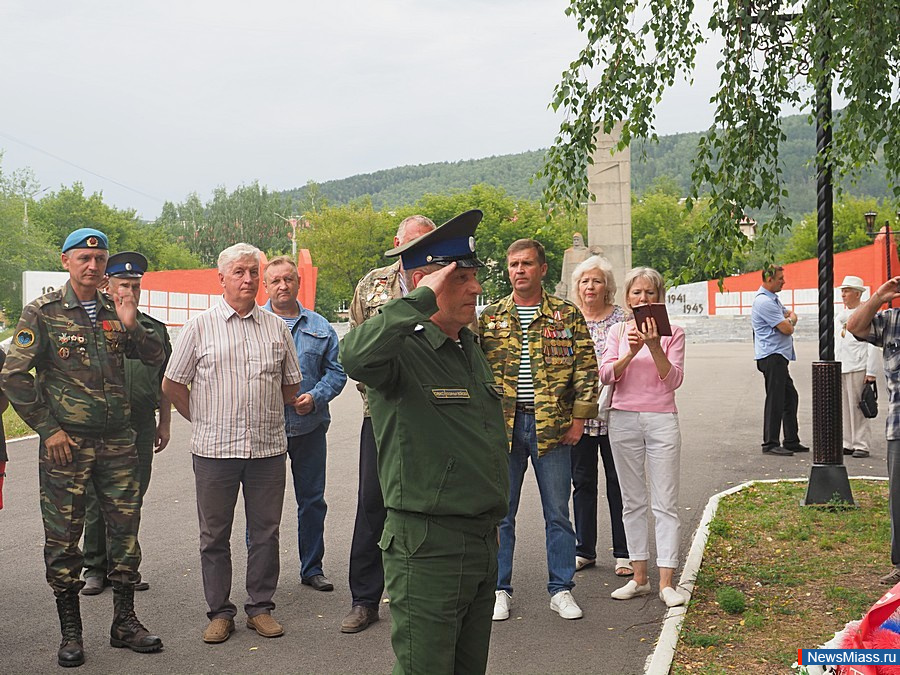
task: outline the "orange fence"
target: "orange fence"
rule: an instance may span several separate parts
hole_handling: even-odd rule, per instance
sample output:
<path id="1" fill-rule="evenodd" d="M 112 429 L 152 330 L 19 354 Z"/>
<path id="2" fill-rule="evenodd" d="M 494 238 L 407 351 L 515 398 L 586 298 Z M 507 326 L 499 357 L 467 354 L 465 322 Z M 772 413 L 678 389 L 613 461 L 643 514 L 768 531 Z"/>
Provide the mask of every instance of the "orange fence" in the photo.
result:
<path id="1" fill-rule="evenodd" d="M 887 278 L 887 254 L 891 256 L 891 271 L 894 276 L 900 274 L 900 264 L 897 253 L 896 244 L 892 241 L 888 250 L 885 235 L 877 235 L 874 244 L 834 255 L 834 303 L 841 306 L 841 297 L 838 288 L 845 275 L 860 276 L 870 292 L 884 283 Z M 786 283 L 780 297 L 784 305 L 798 314 L 815 314 L 818 310 L 818 264 L 815 258 L 784 265 Z M 761 284 L 761 273 L 758 271 L 724 279 L 724 292 L 720 292 L 716 280 L 707 281 L 710 314 L 729 315 L 749 315 L 754 297 Z M 869 297 L 868 291 L 862 298 Z"/>
<path id="2" fill-rule="evenodd" d="M 181 326 L 189 319 L 222 301 L 222 288 L 216 268 L 195 270 L 172 270 L 146 273 L 142 280 L 141 310 L 171 326 Z M 305 308 L 314 309 L 318 267 L 313 267 L 308 249 L 298 251 L 297 263 L 301 281 L 298 299 Z M 268 298 L 261 281 L 256 303 L 264 305 Z M 264 271 L 266 258 L 262 255 L 262 267 Z"/>

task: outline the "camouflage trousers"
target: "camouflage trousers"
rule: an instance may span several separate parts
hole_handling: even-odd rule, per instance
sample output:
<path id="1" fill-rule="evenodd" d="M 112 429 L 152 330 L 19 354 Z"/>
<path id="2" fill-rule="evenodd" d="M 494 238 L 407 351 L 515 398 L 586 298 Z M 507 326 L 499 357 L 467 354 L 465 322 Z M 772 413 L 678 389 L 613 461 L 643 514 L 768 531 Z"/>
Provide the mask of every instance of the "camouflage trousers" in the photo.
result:
<path id="1" fill-rule="evenodd" d="M 130 437 L 122 439 L 90 439 L 79 436 L 71 436 L 77 447 L 72 451 L 73 461 L 63 466 L 50 462 L 43 444 L 40 449 L 39 473 L 41 505 L 45 534 L 44 555 L 48 582 L 56 595 L 69 590 L 80 591 L 84 584 L 80 578 L 83 561 L 82 552 L 78 545 L 84 525 L 87 485 L 93 484 L 109 534 L 110 567 L 109 580 L 128 585 L 138 582 L 141 554 L 137 539 L 140 518 L 139 487 L 136 475 L 137 455 L 132 434 L 129 430 Z"/>
<path id="2" fill-rule="evenodd" d="M 92 576 L 105 577 L 111 570 L 109 562 L 112 558 L 108 553 L 106 526 L 93 485 L 89 481 L 86 490 L 83 553 L 84 579 Z M 143 504 L 143 498 L 149 486 L 152 470 L 153 450 L 157 428 L 155 416 L 150 418 L 137 420 L 132 416 L 131 425 L 136 434 L 135 445 L 137 449 L 138 461 L 135 469 L 139 487 L 139 509 Z"/>

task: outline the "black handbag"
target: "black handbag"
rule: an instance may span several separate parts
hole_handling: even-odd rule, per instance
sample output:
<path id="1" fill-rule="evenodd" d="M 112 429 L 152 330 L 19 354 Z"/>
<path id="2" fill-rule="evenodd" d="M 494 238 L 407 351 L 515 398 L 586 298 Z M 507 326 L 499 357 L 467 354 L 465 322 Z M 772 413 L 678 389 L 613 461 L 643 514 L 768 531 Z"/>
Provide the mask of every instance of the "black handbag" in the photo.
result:
<path id="1" fill-rule="evenodd" d="M 870 419 L 875 418 L 878 413 L 878 408 L 877 401 L 878 397 L 876 383 L 874 382 L 866 382 L 862 391 L 861 397 L 858 405 L 864 417 Z"/>

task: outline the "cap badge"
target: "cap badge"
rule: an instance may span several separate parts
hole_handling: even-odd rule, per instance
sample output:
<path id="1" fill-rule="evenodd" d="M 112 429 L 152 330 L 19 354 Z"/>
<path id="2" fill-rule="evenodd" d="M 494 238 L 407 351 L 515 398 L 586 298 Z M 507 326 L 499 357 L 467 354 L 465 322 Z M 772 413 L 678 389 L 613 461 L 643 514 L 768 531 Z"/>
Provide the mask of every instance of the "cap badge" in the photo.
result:
<path id="1" fill-rule="evenodd" d="M 99 244 L 99 239 L 95 236 L 91 236 L 86 239 L 86 246 L 92 248 L 96 248 Z"/>

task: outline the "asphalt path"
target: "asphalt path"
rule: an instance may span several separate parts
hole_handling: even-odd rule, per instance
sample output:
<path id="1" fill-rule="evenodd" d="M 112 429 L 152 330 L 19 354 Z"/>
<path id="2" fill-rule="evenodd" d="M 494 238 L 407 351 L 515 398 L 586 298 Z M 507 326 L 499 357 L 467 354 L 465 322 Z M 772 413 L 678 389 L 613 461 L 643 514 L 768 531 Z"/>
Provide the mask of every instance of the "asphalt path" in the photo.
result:
<path id="1" fill-rule="evenodd" d="M 234 567 L 233 601 L 239 608 L 237 630 L 225 644 L 207 646 L 199 637 L 206 623 L 198 550 L 198 529 L 189 443 L 190 425 L 175 414 L 171 445 L 155 459 L 151 485 L 145 501 L 140 538 L 143 550 L 142 572 L 152 589 L 136 595 L 137 615 L 149 629 L 162 637 L 166 649 L 148 656 L 110 647 L 107 635 L 112 614 L 112 591 L 82 599 L 86 661 L 78 673 L 246 673 L 269 672 L 336 673 L 388 673 L 392 666 L 389 605 L 382 605 L 381 621 L 358 635 L 341 635 L 338 625 L 351 605 L 346 572 L 356 504 L 358 439 L 362 405 L 352 384 L 332 404 L 333 421 L 329 433 L 325 572 L 337 586 L 333 593 L 321 593 L 300 585 L 293 488 L 287 487 L 281 533 L 281 575 L 274 614 L 285 626 L 285 636 L 268 640 L 245 628 L 242 608 L 246 556 L 243 511 L 240 500 L 232 540 Z M 534 475 L 529 469 L 518 515 L 517 544 L 513 581 L 515 589 L 510 620 L 493 624 L 489 673 L 641 673 L 656 640 L 665 608 L 656 595 L 625 602 L 611 600 L 608 593 L 617 586 L 611 551 L 603 555 L 596 568 L 577 573 L 574 594 L 584 611 L 583 620 L 565 621 L 549 609 L 542 515 Z M 688 344 L 685 381 L 677 396 L 683 439 L 681 478 L 682 550 L 685 554 L 709 496 L 751 478 L 808 477 L 812 453 L 785 458 L 760 454 L 763 395 L 763 376 L 756 371 L 750 343 Z M 35 439 L 11 443 L 4 507 L 0 519 L 0 673 L 34 673 L 54 671 L 59 629 L 52 594 L 45 581 Z M 791 370 L 801 398 L 801 440 L 811 445 L 810 365 L 816 354 L 815 343 L 798 343 L 799 360 Z M 874 451 L 871 459 L 847 459 L 850 475 L 885 475 L 884 413 L 873 424 Z M 610 546 L 608 517 L 602 493 L 600 499 L 600 548 Z M 885 541 L 885 566 L 889 564 Z"/>

